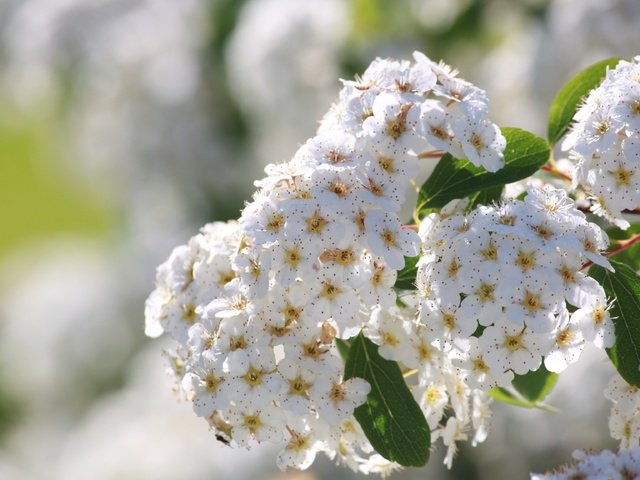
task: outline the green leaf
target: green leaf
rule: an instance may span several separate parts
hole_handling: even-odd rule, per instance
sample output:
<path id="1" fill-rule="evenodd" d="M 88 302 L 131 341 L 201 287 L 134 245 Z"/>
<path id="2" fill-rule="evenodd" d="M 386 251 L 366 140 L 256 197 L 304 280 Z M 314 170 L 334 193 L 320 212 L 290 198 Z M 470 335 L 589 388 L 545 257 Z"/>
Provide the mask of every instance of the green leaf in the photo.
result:
<path id="1" fill-rule="evenodd" d="M 355 409 L 354 414 L 367 437 L 376 451 L 385 458 L 405 466 L 423 466 L 428 462 L 431 442 L 431 432 L 423 414 L 407 386 L 397 363 L 383 358 L 378 354 L 378 347 L 361 334 L 353 339 L 345 367 L 345 378 L 361 377 L 370 383 L 371 389 L 366 402 Z"/>
<path id="2" fill-rule="evenodd" d="M 347 340 L 343 340 L 339 338 L 335 338 L 336 346 L 342 360 L 346 363 L 349 357 L 350 343 L 352 339 Z"/>
<path id="3" fill-rule="evenodd" d="M 611 260 L 611 264 L 615 268 L 615 272 L 611 272 L 600 266 L 591 266 L 590 275 L 602 285 L 608 297 L 615 299 L 611 312 L 615 328 L 615 344 L 606 351 L 608 355 L 618 372 L 629 384 L 640 387 L 640 279 L 633 269 L 620 262 Z"/>
<path id="4" fill-rule="evenodd" d="M 419 259 L 419 255 L 415 257 L 405 257 L 405 267 L 401 270 L 398 273 L 394 288 L 398 289 L 407 290 L 416 290 L 415 283 L 417 272 L 417 264 Z"/>
<path id="5" fill-rule="evenodd" d="M 547 128 L 547 137 L 552 145 L 556 143 L 564 134 L 568 128 L 576 112 L 583 100 L 593 88 L 595 88 L 601 83 L 605 76 L 608 67 L 614 67 L 622 59 L 618 58 L 612 58 L 599 62 L 587 68 L 579 73 L 566 83 L 563 88 L 559 91 L 552 103 L 550 109 Z"/>
<path id="6" fill-rule="evenodd" d="M 557 381 L 558 375 L 547 370 L 543 364 L 538 370 L 529 372 L 523 375 L 515 375 L 512 384 L 513 390 L 497 387 L 490 391 L 490 395 L 497 400 L 520 407 L 531 408 L 539 408 L 547 410 L 553 410 L 553 408 L 541 403 L 552 390 Z"/>
<path id="7" fill-rule="evenodd" d="M 534 408 L 536 404 L 520 397 L 516 393 L 501 387 L 494 387 L 489 393 L 491 397 L 504 403 L 505 403 L 525 408 Z"/>
<path id="8" fill-rule="evenodd" d="M 636 271 L 640 270 L 640 243 L 636 243 L 629 247 L 615 254 L 616 261 L 620 262 L 630 267 Z M 622 230 L 616 227 L 608 228 L 606 232 L 610 240 L 616 240 L 621 241 L 628 240 L 633 235 L 640 233 L 640 223 L 634 223 L 626 230 Z"/>
<path id="9" fill-rule="evenodd" d="M 504 185 L 498 185 L 496 186 L 488 188 L 473 194 L 469 197 L 470 203 L 467 209 L 469 212 L 474 209 L 479 205 L 489 205 L 500 200 L 504 189 Z"/>
<path id="10" fill-rule="evenodd" d="M 529 372 L 523 375 L 515 375 L 512 385 L 520 395 L 529 401 L 535 403 L 541 402 L 551 392 L 557 381 L 558 375 L 547 370 L 543 364 L 538 370 Z"/>
<path id="11" fill-rule="evenodd" d="M 527 177 L 534 173 L 548 160 L 550 153 L 550 148 L 545 140 L 529 132 L 520 129 L 506 127 L 501 130 L 507 141 L 505 152 L 505 166 L 497 172 L 491 173 L 480 167 L 475 167 L 468 159 L 458 159 L 446 153 L 438 163 L 430 176 L 420 189 L 417 202 L 417 213 L 421 218 L 425 210 L 431 208 L 440 208 L 452 200 L 466 197 L 475 193 L 494 189 Z"/>

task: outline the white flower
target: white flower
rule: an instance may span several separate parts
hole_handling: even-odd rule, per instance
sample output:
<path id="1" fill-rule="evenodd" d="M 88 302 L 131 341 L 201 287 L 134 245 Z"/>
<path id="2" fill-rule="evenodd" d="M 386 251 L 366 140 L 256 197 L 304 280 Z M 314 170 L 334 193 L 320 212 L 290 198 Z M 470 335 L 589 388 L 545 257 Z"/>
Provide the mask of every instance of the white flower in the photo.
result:
<path id="1" fill-rule="evenodd" d="M 272 405 L 259 408 L 254 405 L 244 404 L 244 405 L 229 409 L 224 418 L 231 427 L 231 435 L 234 441 L 241 446 L 248 447 L 251 439 L 254 439 L 259 442 L 266 442 L 279 443 L 284 437 L 284 427 L 286 418 L 282 410 Z"/>
<path id="2" fill-rule="evenodd" d="M 500 169 L 504 166 L 504 156 L 502 152 L 506 146 L 506 140 L 496 125 L 486 120 L 478 121 L 470 123 L 467 119 L 460 119 L 454 123 L 453 127 L 456 137 L 461 143 L 462 148 L 465 155 L 474 165 L 483 167 L 490 172 L 494 172 Z"/>
<path id="3" fill-rule="evenodd" d="M 360 464 L 359 469 L 363 474 L 367 475 L 371 473 L 378 474 L 384 479 L 393 473 L 402 469 L 402 466 L 394 462 L 390 461 L 378 454 L 374 454 Z"/>
<path id="4" fill-rule="evenodd" d="M 416 131 L 420 113 L 419 108 L 410 102 L 405 102 L 396 95 L 383 93 L 378 96 L 374 102 L 372 110 L 373 115 L 366 119 L 363 124 L 363 131 L 378 152 L 385 155 L 393 156 L 410 152 L 418 153 L 427 145 L 426 141 L 419 136 Z"/>
<path id="5" fill-rule="evenodd" d="M 443 463 L 450 469 L 452 465 L 453 458 L 457 452 L 457 447 L 456 442 L 466 440 L 467 436 L 463 429 L 463 424 L 455 417 L 450 417 L 448 420 L 442 436 L 444 444 L 448 447 Z"/>
<path id="6" fill-rule="evenodd" d="M 390 360 L 399 361 L 411 360 L 410 336 L 411 332 L 410 323 L 388 311 L 381 308 L 375 308 L 372 313 L 370 322 L 367 325 L 365 330 L 368 338 L 379 346 L 378 353 L 383 357 Z"/>
<path id="7" fill-rule="evenodd" d="M 255 195 L 254 200 L 246 206 L 239 221 L 243 228 L 245 234 L 251 238 L 255 244 L 272 244 L 282 238 L 283 234 L 283 230 L 286 220 L 286 216 L 279 208 L 276 201 L 268 192 L 259 192 Z"/>
<path id="8" fill-rule="evenodd" d="M 324 433 L 319 424 L 308 417 L 298 419 L 288 419 L 286 428 L 288 433 L 289 439 L 283 450 L 279 452 L 276 462 L 278 467 L 283 471 L 288 467 L 290 467 L 302 470 L 308 468 L 313 462 L 318 451 L 322 450 L 326 442 Z"/>
<path id="9" fill-rule="evenodd" d="M 640 414 L 636 413 L 631 415 L 625 412 L 622 412 L 613 407 L 610 414 L 609 421 L 609 428 L 612 439 L 613 438 L 620 441 L 620 449 L 638 448 L 640 445 Z"/>
<path id="10" fill-rule="evenodd" d="M 253 349 L 248 353 L 249 361 L 241 368 L 235 369 L 233 378 L 229 378 L 229 384 L 233 383 L 233 399 L 236 405 L 245 406 L 255 409 L 265 408 L 277 401 L 286 390 L 287 386 L 281 375 L 276 372 L 275 358 L 272 350 L 265 349 L 261 350 Z"/>
<path id="11" fill-rule="evenodd" d="M 483 358 L 491 368 L 501 372 L 511 369 L 517 374 L 524 374 L 531 370 L 535 370 L 541 365 L 543 352 L 549 349 L 542 343 L 541 338 L 525 327 L 518 326 L 508 322 L 502 322 L 498 325 L 487 327 L 480 338 L 479 343 L 484 353 Z"/>
<path id="12" fill-rule="evenodd" d="M 422 384 L 413 389 L 413 393 L 425 416 L 429 425 L 432 429 L 436 428 L 442 418 L 449 399 L 447 388 L 442 378 L 431 382 Z"/>
<path id="13" fill-rule="evenodd" d="M 311 405 L 311 401 L 309 395 L 310 388 L 314 385 L 315 379 L 315 375 L 310 371 L 301 367 L 298 363 L 290 359 L 286 358 L 278 364 L 278 370 L 285 382 L 286 387 L 280 400 L 281 407 L 299 416 L 303 416 L 309 412 Z"/>
<path id="14" fill-rule="evenodd" d="M 585 342 L 582 333 L 577 324 L 575 318 L 570 318 L 568 311 L 564 310 L 559 316 L 559 324 L 556 330 L 552 335 L 555 339 L 555 344 L 550 351 L 545 356 L 544 362 L 546 369 L 552 372 L 559 373 L 565 370 L 568 365 L 577 361 L 584 347 Z"/>
<path id="15" fill-rule="evenodd" d="M 615 328 L 609 312 L 611 304 L 607 302 L 602 291 L 602 294 L 589 297 L 585 305 L 572 314 L 572 321 L 579 325 L 585 340 L 591 342 L 599 348 L 608 348 L 612 346 L 615 341 Z"/>
<path id="16" fill-rule="evenodd" d="M 182 387 L 192 398 L 194 411 L 198 416 L 205 417 L 210 417 L 215 410 L 220 410 L 227 407 L 232 397 L 232 387 L 226 379 L 222 367 L 222 363 L 213 357 L 207 357 L 203 356 L 195 367 L 183 377 Z"/>
<path id="17" fill-rule="evenodd" d="M 367 244 L 373 253 L 384 258 L 389 267 L 400 271 L 404 266 L 404 256 L 416 256 L 419 252 L 419 237 L 415 232 L 409 229 L 402 228 L 398 217 L 394 214 L 377 210 L 373 210 L 368 213 L 365 219 L 366 237 Z"/>
<path id="18" fill-rule="evenodd" d="M 617 409 L 622 412 L 629 413 L 639 412 L 640 406 L 640 388 L 629 384 L 618 375 L 614 375 L 609 382 L 604 392 L 605 397 L 614 403 Z"/>
<path id="19" fill-rule="evenodd" d="M 419 127 L 421 132 L 428 140 L 433 147 L 449 153 L 457 158 L 463 157 L 464 153 L 459 143 L 456 139 L 452 124 L 454 119 L 452 115 L 440 102 L 432 101 L 425 101 L 422 106 L 421 117 Z"/>
<path id="20" fill-rule="evenodd" d="M 397 278 L 397 271 L 387 266 L 383 260 L 366 254 L 363 259 L 364 267 L 362 285 L 358 288 L 358 292 L 364 304 L 370 307 L 378 305 L 384 308 L 388 308 L 396 304 L 396 295 L 393 287 Z"/>
<path id="21" fill-rule="evenodd" d="M 344 381 L 327 376 L 319 376 L 310 391 L 310 394 L 313 399 L 320 418 L 325 421 L 333 425 L 339 424 L 353 416 L 353 410 L 358 406 L 364 403 L 371 388 L 368 382 L 360 378 L 353 378 Z"/>

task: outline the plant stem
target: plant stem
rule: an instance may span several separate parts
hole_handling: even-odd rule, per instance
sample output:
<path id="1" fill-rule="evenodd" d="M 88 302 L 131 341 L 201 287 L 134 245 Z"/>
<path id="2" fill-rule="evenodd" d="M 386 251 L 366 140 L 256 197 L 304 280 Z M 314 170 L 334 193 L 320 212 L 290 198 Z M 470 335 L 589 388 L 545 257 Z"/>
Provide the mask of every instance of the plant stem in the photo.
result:
<path id="1" fill-rule="evenodd" d="M 572 177 L 564 172 L 563 172 L 553 165 L 551 165 L 545 164 L 540 167 L 541 170 L 551 174 L 555 176 L 568 182 L 572 182 L 573 181 Z"/>
<path id="2" fill-rule="evenodd" d="M 618 245 L 613 249 L 608 251 L 603 254 L 606 257 L 610 257 L 615 255 L 629 248 L 640 241 L 640 233 L 637 233 L 628 239 L 623 241 L 618 242 Z M 581 269 L 589 268 L 594 262 L 590 261 L 583 265 Z"/>
<path id="3" fill-rule="evenodd" d="M 417 155 L 418 159 L 422 159 L 439 158 L 443 156 L 445 152 L 441 150 L 435 150 L 433 151 L 423 152 Z"/>

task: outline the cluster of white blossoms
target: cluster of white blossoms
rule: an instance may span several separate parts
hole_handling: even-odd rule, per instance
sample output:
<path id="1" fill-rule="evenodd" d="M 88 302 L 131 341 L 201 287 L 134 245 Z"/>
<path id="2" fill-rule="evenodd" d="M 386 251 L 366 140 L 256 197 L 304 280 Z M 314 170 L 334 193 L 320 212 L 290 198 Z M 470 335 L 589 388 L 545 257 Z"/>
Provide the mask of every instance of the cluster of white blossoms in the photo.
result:
<path id="1" fill-rule="evenodd" d="M 277 462 L 279 467 L 307 468 L 320 450 L 357 471 L 383 473 L 396 466 L 376 455 L 352 414 L 356 406 L 364 402 L 371 386 L 360 378 L 345 379 L 334 338 L 348 338 L 363 330 L 371 333 L 397 303 L 393 287 L 405 256 L 417 256 L 421 239 L 412 229 L 403 227 L 398 216 L 406 189 L 418 167 L 418 158 L 439 157 L 445 151 L 493 171 L 503 166 L 505 141 L 497 126 L 488 120 L 486 92 L 456 77 L 456 72 L 416 52 L 415 63 L 376 59 L 359 80 L 345 82 L 338 101 L 324 118 L 316 136 L 306 142 L 288 163 L 267 166 L 267 177 L 255 183 L 259 190 L 245 207 L 238 222 L 209 224 L 186 245 L 176 248 L 169 259 L 157 269 L 157 287 L 146 302 L 146 333 L 155 337 L 167 331 L 180 345 L 172 360 L 181 388 L 192 401 L 195 413 L 207 419 L 219 436 L 240 446 L 269 441 L 282 445 Z M 452 404 L 456 414 L 438 432 L 454 452 L 456 441 L 466 437 L 462 427 L 473 420 L 483 438 L 482 404 L 475 401 L 450 365 L 445 375 L 442 365 L 431 369 L 430 383 L 420 383 L 434 429 L 446 405 Z M 406 366 L 425 369 L 430 365 L 417 359 Z"/>
<path id="2" fill-rule="evenodd" d="M 621 450 L 616 453 L 606 450 L 599 453 L 577 450 L 573 453 L 574 463 L 562 466 L 555 471 L 543 474 L 531 474 L 531 480 L 629 480 L 640 478 L 640 449 L 636 448 L 629 450 Z"/>
<path id="3" fill-rule="evenodd" d="M 588 222 L 565 192 L 548 186 L 541 188 L 530 186 L 524 201 L 508 200 L 497 206 L 479 206 L 467 215 L 448 211 L 450 216 L 442 218 L 435 214 L 428 215 L 419 227 L 423 242 L 423 255 L 418 264 L 417 286 L 421 297 L 420 320 L 428 329 L 435 345 L 458 358 L 458 364 L 472 372 L 473 386 L 487 390 L 497 385 L 508 386 L 515 375 L 539 369 L 543 358 L 546 369 L 559 373 L 578 358 L 587 340 L 602 348 L 612 346 L 614 331 L 604 290 L 597 282 L 580 271 L 585 263 L 593 262 L 610 268 L 609 263 L 599 252 L 608 245 L 607 235 L 596 225 Z M 568 312 L 567 303 L 578 308 L 572 315 Z"/>
<path id="4" fill-rule="evenodd" d="M 581 107 L 576 113 L 571 131 L 561 145 L 563 150 L 570 150 L 577 161 L 577 165 L 574 177 L 574 187 L 581 186 L 592 196 L 595 202 L 593 211 L 622 228 L 629 228 L 629 223 L 621 217 L 624 210 L 634 210 L 640 207 L 640 55 L 631 62 L 621 61 L 615 69 L 607 71 L 606 77 L 599 87 L 592 90 Z"/>
<path id="5" fill-rule="evenodd" d="M 467 158 L 474 164 L 492 172 L 499 170 L 504 164 L 503 150 L 507 144 L 498 127 L 488 119 L 488 99 L 485 91 L 457 77 L 457 72 L 443 63 L 436 64 L 419 52 L 414 52 L 415 63 L 376 59 L 357 81 L 345 81 L 338 100 L 324 118 L 319 129 L 320 136 L 341 130 L 358 138 L 367 138 L 367 145 L 363 145 L 364 155 L 372 155 L 373 170 L 397 170 L 407 175 L 413 171 L 401 151 L 427 153 L 429 148 L 441 150 L 459 158 Z M 396 164 L 387 165 L 385 158 L 396 158 Z"/>
<path id="6" fill-rule="evenodd" d="M 605 391 L 605 395 L 613 404 L 611 408 L 609 420 L 609 427 L 612 438 L 620 441 L 620 449 L 640 448 L 640 389 L 624 381 L 620 376 L 616 375 L 610 381 Z"/>

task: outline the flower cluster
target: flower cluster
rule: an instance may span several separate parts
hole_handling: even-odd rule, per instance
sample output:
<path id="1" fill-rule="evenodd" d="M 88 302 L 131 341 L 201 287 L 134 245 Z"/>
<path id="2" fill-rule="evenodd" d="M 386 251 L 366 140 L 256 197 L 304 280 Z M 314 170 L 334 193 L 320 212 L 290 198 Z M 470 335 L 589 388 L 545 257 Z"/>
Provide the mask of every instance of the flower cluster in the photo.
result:
<path id="1" fill-rule="evenodd" d="M 361 472 L 382 472 L 395 466 L 380 461 L 352 415 L 355 407 L 364 402 L 371 386 L 360 378 L 345 380 L 334 338 L 348 338 L 363 330 L 370 333 L 397 303 L 393 285 L 406 257 L 419 254 L 420 237 L 412 230 L 402 227 L 398 214 L 408 185 L 418 168 L 418 157 L 441 156 L 444 150 L 493 171 L 502 166 L 505 141 L 498 128 L 487 119 L 486 93 L 461 79 L 446 65 L 434 63 L 417 52 L 414 63 L 377 59 L 357 81 L 346 82 L 337 102 L 323 120 L 316 136 L 306 142 L 288 163 L 266 167 L 267 177 L 255 183 L 259 189 L 236 222 L 209 224 L 186 245 L 177 248 L 157 272 L 157 287 L 146 303 L 147 334 L 155 337 L 166 331 L 181 344 L 173 358 L 174 369 L 198 416 L 206 418 L 219 435 L 243 447 L 254 441 L 269 441 L 283 445 L 277 460 L 280 467 L 307 468 L 320 450 Z M 458 386 L 453 368 L 448 366 L 449 376 L 436 372 L 442 387 L 430 389 L 431 422 L 435 427 L 448 403 L 457 412 L 440 432 L 453 455 L 456 441 L 464 438 L 463 427 L 475 418 L 478 431 L 483 432 L 482 403 L 470 401 L 469 390 Z M 412 368 L 428 368 L 417 361 L 406 363 Z"/>
<path id="2" fill-rule="evenodd" d="M 563 150 L 571 150 L 577 161 L 577 165 L 574 178 L 574 187 L 580 185 L 587 190 L 596 202 L 593 208 L 594 213 L 603 216 L 621 228 L 629 228 L 629 223 L 621 217 L 623 210 L 628 209 L 633 210 L 640 207 L 640 84 L 638 80 L 640 73 L 640 57 L 636 57 L 632 62 L 621 61 L 614 70 L 609 70 L 605 79 L 598 87 L 591 91 L 584 104 L 576 113 L 571 131 L 562 144 Z"/>
<path id="3" fill-rule="evenodd" d="M 421 296 L 420 318 L 441 350 L 452 352 L 460 365 L 473 372 L 473 385 L 483 389 L 509 385 L 514 375 L 538 369 L 543 359 L 547 370 L 559 372 L 578 359 L 586 340 L 603 347 L 611 346 L 613 339 L 613 324 L 608 313 L 605 293 L 598 283 L 580 271 L 584 263 L 591 261 L 610 268 L 606 259 L 598 253 L 609 244 L 606 235 L 597 225 L 588 222 L 563 190 L 530 186 L 524 201 L 508 200 L 498 206 L 480 206 L 467 215 L 453 212 L 445 219 L 432 214 L 425 218 L 419 228 L 423 243 L 423 255 L 418 264 L 417 286 Z M 579 308 L 572 315 L 568 312 L 567 303 Z"/>
<path id="4" fill-rule="evenodd" d="M 531 474 L 531 480 L 570 480 L 574 479 L 589 480 L 622 480 L 640 478 L 640 449 L 637 448 L 632 450 L 622 450 L 616 453 L 606 450 L 599 453 L 594 453 L 578 450 L 573 453 L 574 463 L 562 466 L 557 470 L 553 472 L 544 474 Z"/>
<path id="5" fill-rule="evenodd" d="M 401 149 L 412 149 L 417 153 L 424 153 L 429 146 L 449 153 L 455 157 L 467 158 L 475 165 L 492 172 L 499 170 L 504 164 L 503 152 L 506 142 L 498 127 L 488 119 L 488 100 L 485 91 L 457 77 L 457 72 L 443 63 L 436 64 L 419 52 L 414 52 L 415 63 L 391 61 L 386 59 L 376 59 L 358 80 L 345 82 L 339 98 L 322 121 L 319 133 L 343 131 L 355 136 L 368 138 L 369 150 L 376 157 L 380 168 L 386 170 L 384 158 L 395 158 Z M 405 162 L 400 161 L 396 168 L 402 171 Z"/>
<path id="6" fill-rule="evenodd" d="M 613 403 L 610 414 L 609 423 L 610 435 L 615 439 L 620 440 L 620 448 L 625 449 L 636 448 L 640 447 L 640 388 L 629 384 L 616 374 L 610 381 L 604 393 L 607 398 Z"/>

